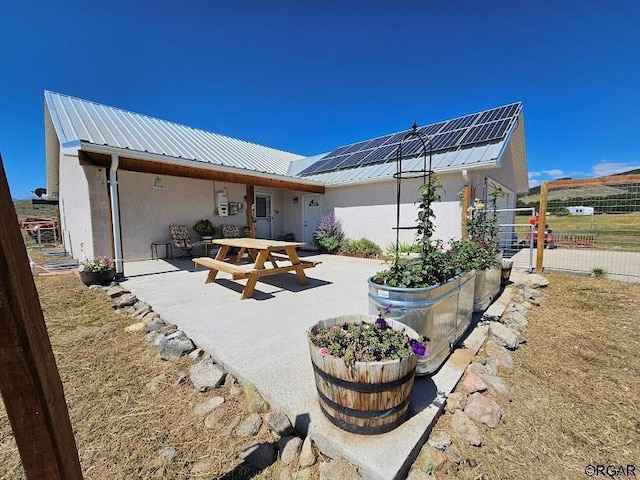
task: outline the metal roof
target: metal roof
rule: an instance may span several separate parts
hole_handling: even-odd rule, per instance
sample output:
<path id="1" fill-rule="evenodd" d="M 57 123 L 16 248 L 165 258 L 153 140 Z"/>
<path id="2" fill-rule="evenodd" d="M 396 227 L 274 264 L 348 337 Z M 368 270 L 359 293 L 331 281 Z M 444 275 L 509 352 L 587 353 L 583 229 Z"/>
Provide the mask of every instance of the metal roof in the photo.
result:
<path id="1" fill-rule="evenodd" d="M 45 90 L 45 101 L 58 137 L 63 147 L 70 145 L 91 144 L 168 156 L 181 159 L 281 175 L 287 175 L 291 162 L 303 158 L 302 156 L 202 130 L 57 93 Z"/>

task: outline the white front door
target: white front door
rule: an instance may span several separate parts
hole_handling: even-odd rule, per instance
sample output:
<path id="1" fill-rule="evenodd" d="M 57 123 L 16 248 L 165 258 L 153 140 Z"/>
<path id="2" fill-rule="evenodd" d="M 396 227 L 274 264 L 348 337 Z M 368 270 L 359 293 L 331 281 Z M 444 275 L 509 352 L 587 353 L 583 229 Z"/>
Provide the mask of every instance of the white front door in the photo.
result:
<path id="1" fill-rule="evenodd" d="M 256 238 L 269 239 L 273 239 L 272 225 L 271 194 L 257 193 L 255 195 L 255 206 L 256 228 Z"/>
<path id="2" fill-rule="evenodd" d="M 307 248 L 316 248 L 313 239 L 313 234 L 320 220 L 322 212 L 322 197 L 318 194 L 302 195 L 303 207 L 303 240 L 306 244 Z"/>

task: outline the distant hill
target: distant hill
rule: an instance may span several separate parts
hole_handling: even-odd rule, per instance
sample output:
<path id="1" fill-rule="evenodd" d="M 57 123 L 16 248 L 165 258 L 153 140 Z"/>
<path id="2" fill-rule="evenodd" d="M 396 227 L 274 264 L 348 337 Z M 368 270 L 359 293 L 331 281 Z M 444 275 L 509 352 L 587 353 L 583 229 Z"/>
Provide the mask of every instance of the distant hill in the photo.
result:
<path id="1" fill-rule="evenodd" d="M 27 199 L 23 200 L 15 200 L 13 201 L 16 214 L 19 219 L 27 217 L 37 217 L 39 218 L 55 220 L 56 216 L 56 207 L 52 205 L 32 205 L 31 199 Z"/>

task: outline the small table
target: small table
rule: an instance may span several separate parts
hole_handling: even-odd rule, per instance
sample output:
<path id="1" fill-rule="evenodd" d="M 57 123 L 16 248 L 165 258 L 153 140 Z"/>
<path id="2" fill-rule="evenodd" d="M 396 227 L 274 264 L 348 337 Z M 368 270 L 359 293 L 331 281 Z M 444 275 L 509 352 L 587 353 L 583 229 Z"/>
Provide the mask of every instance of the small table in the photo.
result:
<path id="1" fill-rule="evenodd" d="M 211 250 L 215 248 L 217 244 L 212 240 L 203 240 L 201 243 L 203 250 L 203 255 L 206 257 L 210 255 L 208 250 Z"/>
<path id="2" fill-rule="evenodd" d="M 296 248 L 305 245 L 304 243 L 248 238 L 229 238 L 225 239 L 216 239 L 211 242 L 221 246 L 218 251 L 215 259 L 208 257 L 196 258 L 192 259 L 196 266 L 202 266 L 210 270 L 205 283 L 210 283 L 214 281 L 219 270 L 231 274 L 234 280 L 247 279 L 247 283 L 242 293 L 242 300 L 252 297 L 256 283 L 260 277 L 293 271 L 295 272 L 301 285 L 306 285 L 308 281 L 303 269 L 315 267 L 319 262 L 302 260 L 297 256 Z M 227 257 L 230 247 L 237 247 L 241 251 L 234 257 Z M 240 265 L 238 263 L 243 257 L 246 252 L 251 260 L 250 264 Z M 278 251 L 285 253 L 274 253 Z"/>
<path id="3" fill-rule="evenodd" d="M 151 242 L 151 253 L 152 259 L 159 260 L 158 250 L 158 246 L 165 246 L 165 258 L 173 258 L 172 242 L 168 241 L 161 241 L 157 242 Z"/>

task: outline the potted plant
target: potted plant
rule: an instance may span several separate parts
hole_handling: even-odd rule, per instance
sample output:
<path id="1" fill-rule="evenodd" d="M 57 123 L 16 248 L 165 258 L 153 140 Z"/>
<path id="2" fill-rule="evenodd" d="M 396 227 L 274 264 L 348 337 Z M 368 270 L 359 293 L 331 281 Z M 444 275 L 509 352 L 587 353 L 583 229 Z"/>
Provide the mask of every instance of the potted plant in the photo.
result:
<path id="1" fill-rule="evenodd" d="M 321 410 L 330 421 L 342 429 L 355 433 L 366 434 L 384 433 L 395 428 L 403 422 L 407 415 L 417 361 L 425 352 L 425 341 L 412 328 L 390 319 L 384 319 L 391 309 L 381 309 L 377 317 L 365 315 L 350 315 L 319 321 L 308 333 L 308 341 Z"/>
<path id="2" fill-rule="evenodd" d="M 502 188 L 492 184 L 493 188 L 491 195 L 491 211 L 488 212 L 484 203 L 478 199 L 475 199 L 473 205 L 468 208 L 469 216 L 467 227 L 467 238 L 451 241 L 451 248 L 452 255 L 462 268 L 475 269 L 476 275 L 474 293 L 474 312 L 484 311 L 500 291 L 501 283 L 501 258 L 499 248 L 499 230 L 497 210 L 497 199 L 503 195 Z"/>
<path id="3" fill-rule="evenodd" d="M 194 224 L 193 229 L 201 236 L 202 240 L 210 240 L 214 238 L 218 233 L 218 228 L 213 225 L 208 219 L 201 219 Z"/>
<path id="4" fill-rule="evenodd" d="M 115 276 L 114 261 L 104 256 L 100 256 L 90 260 L 86 259 L 80 262 L 79 269 L 80 278 L 85 285 L 91 285 L 95 284 L 100 285 L 107 285 L 111 283 Z"/>
<path id="5" fill-rule="evenodd" d="M 463 269 L 461 264 L 457 263 L 450 250 L 445 250 L 442 241 L 433 239 L 435 214 L 431 206 L 433 202 L 441 200 L 437 191 L 440 185 L 436 176 L 430 173 L 419 191 L 416 242 L 420 249 L 417 257 L 401 256 L 398 248 L 389 268 L 378 273 L 369 279 L 369 295 L 370 311 L 380 308 L 389 308 L 391 317 L 407 325 L 430 339 L 427 346 L 428 354 L 419 360 L 417 367 L 417 374 L 426 374 L 434 372 L 443 362 L 459 339 L 471 324 L 473 294 L 475 271 Z"/>

